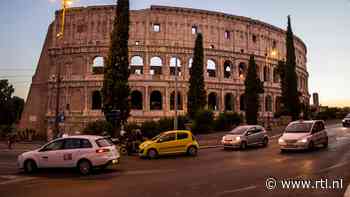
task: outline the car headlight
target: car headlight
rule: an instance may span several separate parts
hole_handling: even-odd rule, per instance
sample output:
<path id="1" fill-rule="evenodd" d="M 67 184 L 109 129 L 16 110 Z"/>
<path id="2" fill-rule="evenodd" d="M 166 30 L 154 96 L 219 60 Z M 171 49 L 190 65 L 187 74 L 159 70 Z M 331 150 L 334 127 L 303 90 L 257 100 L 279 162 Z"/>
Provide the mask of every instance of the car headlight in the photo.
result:
<path id="1" fill-rule="evenodd" d="M 345 122 L 345 119 L 343 119 L 342 122 Z"/>
<path id="2" fill-rule="evenodd" d="M 281 138 L 279 138 L 278 142 L 280 143 L 284 143 L 285 141 Z"/>
<path id="3" fill-rule="evenodd" d="M 225 140 L 225 136 L 223 136 L 222 139 L 223 142 Z"/>
<path id="4" fill-rule="evenodd" d="M 240 141 L 241 139 L 239 135 L 237 138 L 236 136 L 236 141 Z"/>
<path id="5" fill-rule="evenodd" d="M 305 139 L 298 140 L 298 142 L 305 143 L 307 143 L 308 139 L 307 141 L 307 138 L 303 138 Z"/>

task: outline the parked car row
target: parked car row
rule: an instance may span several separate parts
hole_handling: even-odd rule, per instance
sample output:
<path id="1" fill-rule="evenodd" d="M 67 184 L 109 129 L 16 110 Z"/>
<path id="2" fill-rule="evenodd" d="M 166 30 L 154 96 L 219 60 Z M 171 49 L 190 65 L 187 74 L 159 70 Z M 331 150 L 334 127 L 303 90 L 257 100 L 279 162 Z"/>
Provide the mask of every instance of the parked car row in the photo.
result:
<path id="1" fill-rule="evenodd" d="M 34 172 L 38 168 L 54 168 L 63 167 L 72 168 L 76 167 L 82 175 L 86 175 L 90 173 L 93 168 L 104 168 L 111 165 L 114 166 L 119 164 L 120 158 L 119 149 L 115 146 L 110 138 L 98 136 L 79 135 L 81 136 L 69 136 L 56 139 L 35 150 L 24 153 L 18 156 L 18 166 L 23 169 L 28 173 Z M 164 132 L 151 139 L 146 141 L 139 145 L 139 156 L 153 159 L 159 156 L 171 154 L 187 154 L 191 156 L 196 156 L 199 149 L 199 145 L 195 137 L 190 131 L 182 130 Z M 278 143 L 282 152 L 286 150 L 312 149 L 321 145 L 324 147 L 328 147 L 328 138 L 326 129 L 323 121 L 319 120 L 305 121 L 301 120 L 292 122 L 285 128 L 283 135 L 279 138 Z M 250 146 L 254 146 L 259 145 L 263 147 L 268 146 L 269 141 L 269 137 L 264 127 L 257 125 L 246 125 L 237 127 L 223 136 L 221 142 L 223 145 L 224 149 L 228 149 L 239 148 L 243 150 Z"/>

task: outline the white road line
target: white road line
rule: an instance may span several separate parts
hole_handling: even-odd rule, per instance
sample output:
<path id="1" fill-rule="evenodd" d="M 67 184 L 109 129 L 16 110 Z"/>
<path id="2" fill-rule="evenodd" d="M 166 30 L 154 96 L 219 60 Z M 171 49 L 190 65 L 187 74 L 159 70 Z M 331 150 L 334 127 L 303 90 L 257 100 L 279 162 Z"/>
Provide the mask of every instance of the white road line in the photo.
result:
<path id="1" fill-rule="evenodd" d="M 24 177 L 22 178 L 14 179 L 6 181 L 0 182 L 0 185 L 4 185 L 16 183 L 26 181 L 37 179 L 37 177 Z"/>
<path id="2" fill-rule="evenodd" d="M 347 162 L 342 162 L 331 166 L 320 170 L 317 172 L 319 173 L 331 170 L 337 168 L 344 166 L 350 163 L 346 161 Z"/>
<path id="3" fill-rule="evenodd" d="M 344 197 L 350 197 L 350 184 L 347 188 L 346 193 L 345 191 Z"/>
<path id="4" fill-rule="evenodd" d="M 218 196 L 222 196 L 223 195 L 235 193 L 249 190 L 255 189 L 258 187 L 256 186 L 249 186 L 247 187 L 242 188 L 231 190 L 227 190 L 219 193 Z"/>

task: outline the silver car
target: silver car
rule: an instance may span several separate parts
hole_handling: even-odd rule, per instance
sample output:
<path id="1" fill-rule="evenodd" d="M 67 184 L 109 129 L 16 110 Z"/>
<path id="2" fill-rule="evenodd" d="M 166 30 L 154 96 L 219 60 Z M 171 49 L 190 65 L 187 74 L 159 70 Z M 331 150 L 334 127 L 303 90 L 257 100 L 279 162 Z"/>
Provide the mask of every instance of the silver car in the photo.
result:
<path id="1" fill-rule="evenodd" d="M 246 126 L 240 126 L 231 131 L 222 138 L 222 144 L 224 145 L 224 149 L 233 148 L 239 148 L 243 150 L 247 148 L 247 146 L 256 145 L 268 146 L 269 138 L 266 131 L 262 126 L 256 125 L 248 125 Z"/>
<path id="2" fill-rule="evenodd" d="M 328 147 L 328 137 L 326 129 L 323 120 L 316 120 L 304 121 L 300 121 L 291 122 L 286 128 L 283 134 L 279 139 L 278 142 L 280 146 L 281 152 L 288 150 L 312 149 L 314 149 L 316 146 L 323 145 L 323 147 Z"/>
<path id="3" fill-rule="evenodd" d="M 350 113 L 348 114 L 347 115 L 342 121 L 343 127 L 350 127 Z"/>

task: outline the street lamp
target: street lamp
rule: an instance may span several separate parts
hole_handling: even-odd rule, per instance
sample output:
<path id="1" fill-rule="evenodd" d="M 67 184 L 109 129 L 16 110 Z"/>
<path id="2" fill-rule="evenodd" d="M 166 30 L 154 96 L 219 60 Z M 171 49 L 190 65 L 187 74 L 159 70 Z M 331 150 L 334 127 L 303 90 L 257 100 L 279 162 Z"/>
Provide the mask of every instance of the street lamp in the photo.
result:
<path id="1" fill-rule="evenodd" d="M 60 31 L 57 35 L 58 38 L 62 38 L 64 33 L 65 21 L 65 17 L 67 8 L 73 3 L 72 0 L 62 0 L 62 16 L 61 27 Z"/>
<path id="2" fill-rule="evenodd" d="M 59 110 L 60 104 L 60 92 L 61 74 L 61 68 L 58 64 L 57 73 L 57 79 L 56 100 L 55 119 L 55 123 L 54 128 L 55 126 L 55 133 L 54 131 L 55 136 L 56 138 L 59 133 L 59 122 L 60 122 L 59 118 L 60 114 Z M 72 4 L 72 0 L 62 0 L 62 16 L 61 27 L 60 31 L 57 35 L 58 40 L 59 39 L 62 39 L 64 35 L 65 19 L 66 12 L 68 7 Z"/>

